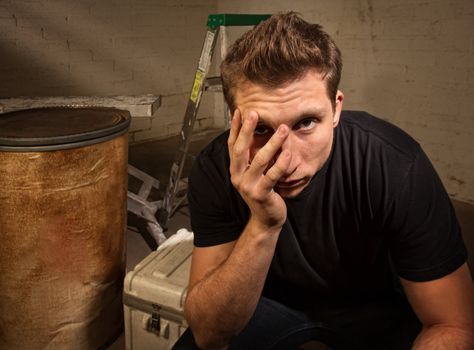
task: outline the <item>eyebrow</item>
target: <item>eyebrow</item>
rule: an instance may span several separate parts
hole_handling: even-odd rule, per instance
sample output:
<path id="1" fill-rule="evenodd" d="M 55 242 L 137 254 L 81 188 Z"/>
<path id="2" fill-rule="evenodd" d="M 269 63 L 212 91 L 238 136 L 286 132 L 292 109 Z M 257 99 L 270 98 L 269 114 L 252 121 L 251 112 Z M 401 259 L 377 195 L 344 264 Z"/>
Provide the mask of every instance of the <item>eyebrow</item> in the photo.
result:
<path id="1" fill-rule="evenodd" d="M 298 115 L 294 124 L 295 125 L 306 119 L 313 118 L 320 119 L 324 118 L 326 112 L 324 108 L 309 108 Z M 265 117 L 263 117 L 259 115 L 258 122 L 257 120 L 257 125 L 264 125 L 268 126 L 272 123 L 269 123 L 269 118 Z"/>

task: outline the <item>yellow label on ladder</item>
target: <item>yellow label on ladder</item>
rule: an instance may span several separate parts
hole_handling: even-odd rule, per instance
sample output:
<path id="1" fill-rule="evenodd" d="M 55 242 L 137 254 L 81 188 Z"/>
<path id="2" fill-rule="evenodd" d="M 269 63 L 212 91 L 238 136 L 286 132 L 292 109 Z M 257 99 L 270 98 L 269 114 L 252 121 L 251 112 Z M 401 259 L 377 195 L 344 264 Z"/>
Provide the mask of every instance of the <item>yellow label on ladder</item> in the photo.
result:
<path id="1" fill-rule="evenodd" d="M 196 73 L 194 82 L 190 98 L 193 103 L 197 103 L 196 102 L 198 98 L 202 83 L 203 83 L 204 72 L 197 70 Z"/>

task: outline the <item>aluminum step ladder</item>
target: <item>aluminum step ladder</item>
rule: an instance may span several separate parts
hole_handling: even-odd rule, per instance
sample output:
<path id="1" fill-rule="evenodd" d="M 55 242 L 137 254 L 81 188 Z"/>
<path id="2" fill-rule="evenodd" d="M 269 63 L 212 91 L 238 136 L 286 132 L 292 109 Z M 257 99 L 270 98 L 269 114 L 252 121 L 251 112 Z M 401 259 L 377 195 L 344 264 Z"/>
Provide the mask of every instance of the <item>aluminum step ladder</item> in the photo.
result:
<path id="1" fill-rule="evenodd" d="M 207 25 L 207 30 L 199 61 L 197 67 L 192 88 L 185 113 L 182 127 L 180 144 L 171 167 L 169 181 L 163 199 L 162 206 L 157 214 L 158 220 L 161 226 L 166 229 L 168 221 L 177 209 L 186 199 L 187 179 L 181 179 L 183 169 L 188 153 L 189 146 L 203 91 L 219 90 L 219 85 L 221 84 L 220 77 L 207 78 L 217 40 L 221 29 L 230 26 L 254 26 L 272 15 L 262 14 L 212 14 L 208 16 Z M 229 114 L 225 113 L 225 122 L 228 127 L 229 123 Z"/>

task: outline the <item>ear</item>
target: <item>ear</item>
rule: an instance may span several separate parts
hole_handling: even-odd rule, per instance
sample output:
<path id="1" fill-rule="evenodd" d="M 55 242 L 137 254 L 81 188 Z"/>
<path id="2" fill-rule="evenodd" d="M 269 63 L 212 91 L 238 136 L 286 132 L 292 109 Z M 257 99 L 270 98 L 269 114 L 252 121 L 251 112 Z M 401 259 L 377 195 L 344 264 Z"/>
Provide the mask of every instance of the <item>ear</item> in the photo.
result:
<path id="1" fill-rule="evenodd" d="M 338 125 L 343 104 L 344 96 L 345 95 L 341 92 L 343 91 L 338 90 L 336 94 L 335 108 L 333 120 L 333 126 L 334 128 Z"/>

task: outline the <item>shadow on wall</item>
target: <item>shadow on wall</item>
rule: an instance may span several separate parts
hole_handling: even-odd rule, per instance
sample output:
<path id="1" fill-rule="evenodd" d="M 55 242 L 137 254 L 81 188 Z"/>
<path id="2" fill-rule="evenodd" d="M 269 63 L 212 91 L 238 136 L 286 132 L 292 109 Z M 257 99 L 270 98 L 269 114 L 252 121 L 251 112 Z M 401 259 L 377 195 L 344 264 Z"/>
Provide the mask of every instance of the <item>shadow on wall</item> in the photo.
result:
<path id="1" fill-rule="evenodd" d="M 81 86 L 79 81 L 72 79 L 69 62 L 75 57 L 70 51 L 68 39 L 69 35 L 64 16 L 55 15 L 54 9 L 49 9 L 50 13 L 41 13 L 33 6 L 27 6 L 21 2 L 10 1 L 9 5 L 12 21 L 3 37 L 7 39 L 0 44 L 0 54 L 2 58 L 3 71 L 2 77 L 3 83 L 0 88 L 0 97 L 12 97 L 24 95 L 68 95 L 74 90 L 85 90 L 87 86 Z M 87 53 L 83 52 L 81 57 L 76 57 L 77 61 L 91 59 L 91 52 Z"/>
<path id="2" fill-rule="evenodd" d="M 14 1 L 9 1 L 10 20 L 9 26 L 5 28 L 0 49 L 2 60 L 2 75 L 3 83 L 0 89 L 0 97 L 12 97 L 24 95 L 88 95 L 104 95 L 104 91 L 109 91 L 114 85 L 131 81 L 134 79 L 133 64 L 126 59 L 118 59 L 117 50 L 114 46 L 114 36 L 126 37 L 132 21 L 125 15 L 91 15 L 91 6 L 98 6 L 91 2 L 67 3 L 57 2 L 45 4 L 39 1 L 33 4 Z M 120 51 L 137 49 L 135 41 L 122 39 Z M 100 3 L 103 11 L 116 9 L 109 0 Z M 127 89 L 126 85 L 121 89 Z"/>
<path id="3" fill-rule="evenodd" d="M 23 95 L 105 95 L 157 93 L 158 90 L 178 94 L 190 88 L 194 65 L 201 49 L 205 18 L 212 9 L 213 0 L 205 0 L 195 3 L 189 0 L 180 2 L 164 1 L 159 2 L 118 0 L 67 2 L 40 0 L 33 2 L 6 0 L 8 12 L 2 20 L 1 51 L 8 54 L 8 66 L 0 67 L 4 82 L 0 88 L 0 95 L 13 97 Z M 199 26 L 203 31 L 194 30 Z"/>
<path id="4" fill-rule="evenodd" d="M 72 89 L 77 88 L 68 77 L 68 68 L 55 65 L 49 65 L 45 62 L 37 57 L 36 58 L 31 55 L 23 54 L 17 51 L 14 44 L 8 45 L 4 45 L 4 43 L 0 43 L 0 55 L 3 67 L 0 70 L 2 78 L 2 84 L 0 84 L 0 96 L 1 98 L 31 95 L 42 96 L 55 94 L 58 95 L 67 95 Z"/>

